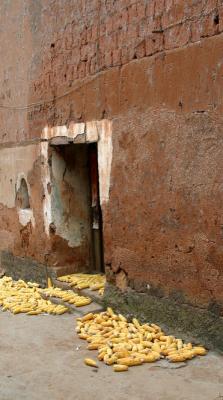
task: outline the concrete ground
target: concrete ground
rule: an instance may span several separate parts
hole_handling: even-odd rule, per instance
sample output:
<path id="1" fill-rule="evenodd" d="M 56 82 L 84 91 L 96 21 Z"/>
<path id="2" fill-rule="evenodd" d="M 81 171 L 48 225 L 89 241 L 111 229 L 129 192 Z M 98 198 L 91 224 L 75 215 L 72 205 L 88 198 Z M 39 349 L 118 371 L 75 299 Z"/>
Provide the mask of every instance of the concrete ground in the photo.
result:
<path id="1" fill-rule="evenodd" d="M 99 400 L 218 400 L 223 400 L 223 357 L 210 352 L 206 357 L 194 359 L 184 367 L 172 369 L 150 364 L 131 368 L 127 373 L 113 373 L 112 368 L 101 363 L 99 369 L 95 370 L 84 365 L 83 360 L 86 356 L 96 357 L 96 352 L 86 351 L 86 342 L 80 340 L 75 333 L 75 315 L 52 316 L 46 315 L 39 316 L 13 315 L 7 312 L 0 312 L 0 400 Z"/>

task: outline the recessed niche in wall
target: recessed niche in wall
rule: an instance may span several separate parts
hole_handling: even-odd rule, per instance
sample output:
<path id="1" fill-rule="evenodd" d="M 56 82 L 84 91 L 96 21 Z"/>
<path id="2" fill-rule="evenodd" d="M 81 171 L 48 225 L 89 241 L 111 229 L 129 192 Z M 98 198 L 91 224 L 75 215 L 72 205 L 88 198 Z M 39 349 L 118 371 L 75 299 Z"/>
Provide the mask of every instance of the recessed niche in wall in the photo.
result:
<path id="1" fill-rule="evenodd" d="M 23 177 L 20 182 L 18 189 L 17 187 L 16 198 L 16 206 L 20 208 L 21 209 L 30 209 L 30 205 L 28 189 L 27 183 L 25 179 Z"/>

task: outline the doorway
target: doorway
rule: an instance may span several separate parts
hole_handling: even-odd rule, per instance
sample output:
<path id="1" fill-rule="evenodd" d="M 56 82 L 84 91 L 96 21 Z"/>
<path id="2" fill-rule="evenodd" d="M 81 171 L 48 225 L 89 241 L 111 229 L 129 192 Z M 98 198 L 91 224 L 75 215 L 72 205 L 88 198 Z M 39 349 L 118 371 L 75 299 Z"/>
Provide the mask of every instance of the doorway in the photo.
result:
<path id="1" fill-rule="evenodd" d="M 104 272 L 103 253 L 102 222 L 102 217 L 100 205 L 98 168 L 98 158 L 97 143 L 85 144 L 87 143 L 73 144 L 74 143 L 51 145 L 51 201 L 52 223 L 51 223 L 54 240 L 54 251 L 59 265 L 68 268 L 70 272 L 98 272 Z M 63 243 L 58 238 L 63 239 Z"/>
<path id="2" fill-rule="evenodd" d="M 100 204 L 99 184 L 98 163 L 98 158 L 97 143 L 92 143 L 88 145 L 88 164 L 90 180 L 91 196 L 91 218 L 92 232 L 93 254 L 95 270 L 99 272 L 104 272 L 103 246 L 103 236 L 102 231 L 103 233 L 102 220 L 102 214 Z"/>

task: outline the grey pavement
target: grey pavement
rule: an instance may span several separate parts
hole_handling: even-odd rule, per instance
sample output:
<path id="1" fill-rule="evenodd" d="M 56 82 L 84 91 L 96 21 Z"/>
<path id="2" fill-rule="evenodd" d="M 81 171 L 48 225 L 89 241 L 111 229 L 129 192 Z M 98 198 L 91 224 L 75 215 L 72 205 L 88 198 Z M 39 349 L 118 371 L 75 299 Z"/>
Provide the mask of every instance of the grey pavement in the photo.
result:
<path id="1" fill-rule="evenodd" d="M 167 368 L 166 363 L 156 364 L 145 364 L 141 366 L 131 368 L 125 373 L 114 373 L 110 367 L 100 363 L 98 371 L 84 365 L 83 361 L 86 356 L 96 358 L 96 352 L 91 352 L 86 349 L 86 342 L 79 339 L 75 332 L 75 314 L 67 314 L 60 316 L 43 315 L 37 316 L 28 316 L 21 314 L 15 316 L 7 312 L 0 312 L 0 400 L 118 400 L 223 400 L 223 357 L 214 353 L 210 353 L 205 357 L 194 359 L 181 368 Z"/>

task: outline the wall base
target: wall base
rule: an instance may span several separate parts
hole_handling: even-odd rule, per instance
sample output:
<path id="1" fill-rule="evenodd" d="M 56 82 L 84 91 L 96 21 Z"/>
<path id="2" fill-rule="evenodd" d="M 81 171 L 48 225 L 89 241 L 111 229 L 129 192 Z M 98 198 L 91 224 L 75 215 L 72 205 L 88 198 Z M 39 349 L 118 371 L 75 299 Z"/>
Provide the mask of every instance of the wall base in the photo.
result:
<path id="1" fill-rule="evenodd" d="M 140 321 L 160 324 L 164 330 L 169 334 L 180 335 L 184 340 L 188 340 L 203 344 L 209 348 L 221 351 L 223 351 L 223 318 L 216 315 L 206 310 L 186 305 L 179 304 L 167 298 L 160 298 L 143 293 L 138 293 L 130 289 L 126 292 L 122 292 L 112 285 L 108 284 L 106 288 L 103 301 L 105 307 L 110 306 L 116 311 L 124 314 L 128 317 L 137 317 Z"/>
<path id="2" fill-rule="evenodd" d="M 6 251 L 1 251 L 1 266 L 3 271 L 6 276 L 10 276 L 15 280 L 22 279 L 26 281 L 30 281 L 39 283 L 43 287 L 47 287 L 47 278 L 50 277 L 55 280 L 56 276 L 56 273 L 53 268 L 51 268 L 45 265 L 41 264 L 36 261 L 32 259 L 15 256 L 10 252 Z"/>

